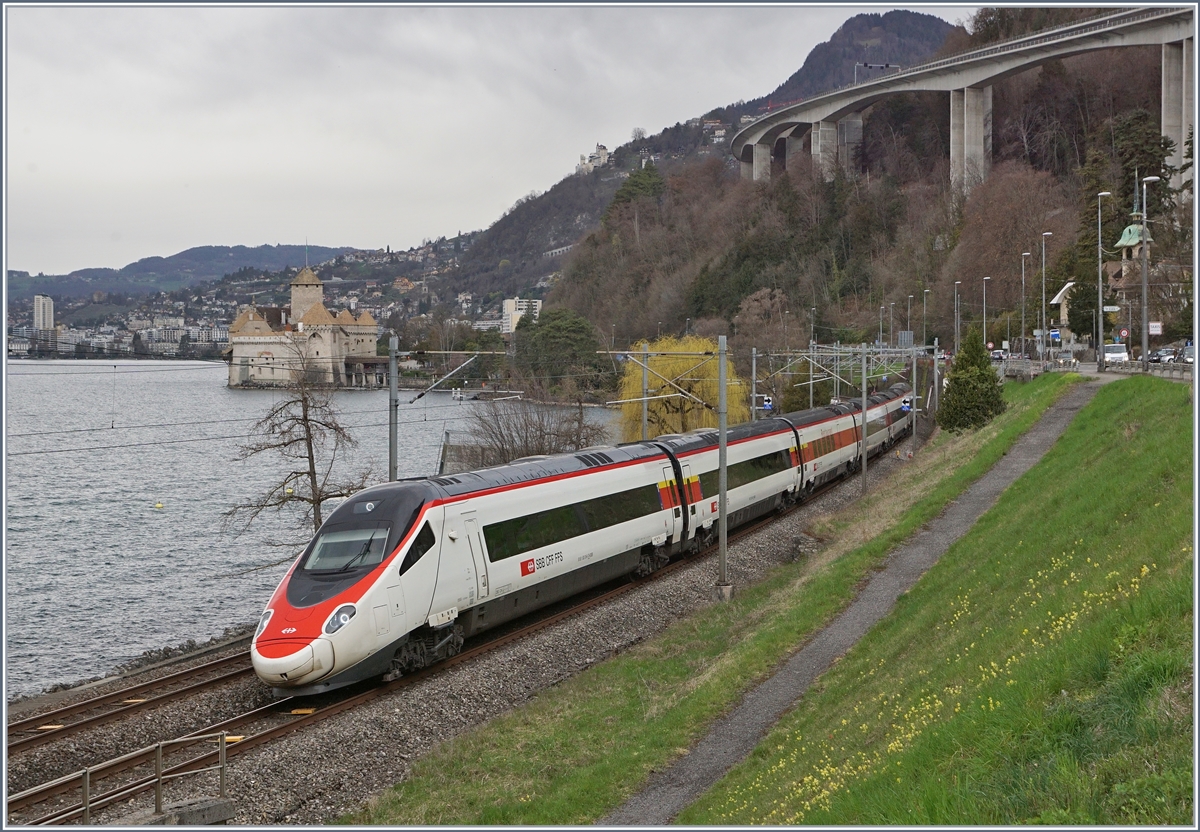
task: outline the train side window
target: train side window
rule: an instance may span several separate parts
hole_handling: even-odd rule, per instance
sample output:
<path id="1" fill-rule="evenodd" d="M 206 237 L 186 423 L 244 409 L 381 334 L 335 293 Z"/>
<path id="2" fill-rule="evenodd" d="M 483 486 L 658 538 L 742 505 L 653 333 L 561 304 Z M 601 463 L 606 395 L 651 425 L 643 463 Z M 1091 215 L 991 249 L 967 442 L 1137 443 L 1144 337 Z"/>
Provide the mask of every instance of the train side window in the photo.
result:
<path id="1" fill-rule="evenodd" d="M 436 544 L 436 538 L 428 522 L 426 522 L 416 537 L 404 559 L 399 571 L 400 576 L 404 574 L 427 552 Z"/>

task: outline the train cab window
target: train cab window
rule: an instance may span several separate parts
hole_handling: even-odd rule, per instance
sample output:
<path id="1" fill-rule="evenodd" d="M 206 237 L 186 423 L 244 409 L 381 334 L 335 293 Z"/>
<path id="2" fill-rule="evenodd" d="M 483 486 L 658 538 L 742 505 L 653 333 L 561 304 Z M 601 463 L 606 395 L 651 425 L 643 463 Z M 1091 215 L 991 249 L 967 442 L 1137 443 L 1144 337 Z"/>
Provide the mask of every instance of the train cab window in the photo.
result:
<path id="1" fill-rule="evenodd" d="M 412 566 L 416 564 L 425 553 L 432 549 L 436 542 L 435 536 L 428 522 L 426 522 L 414 540 L 399 570 L 400 575 L 405 574 Z"/>
<path id="2" fill-rule="evenodd" d="M 340 528 L 336 526 L 321 530 L 301 568 L 310 572 L 343 572 L 357 567 L 374 566 L 382 562 L 390 526 L 387 522 Z"/>

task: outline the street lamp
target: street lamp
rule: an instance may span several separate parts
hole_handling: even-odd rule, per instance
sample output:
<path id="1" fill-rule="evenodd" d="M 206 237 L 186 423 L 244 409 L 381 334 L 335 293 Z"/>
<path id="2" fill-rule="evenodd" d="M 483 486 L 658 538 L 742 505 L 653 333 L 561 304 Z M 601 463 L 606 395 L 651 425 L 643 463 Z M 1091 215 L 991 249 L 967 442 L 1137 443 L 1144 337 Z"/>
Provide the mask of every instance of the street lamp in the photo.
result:
<path id="1" fill-rule="evenodd" d="M 923 337 L 922 346 L 927 346 L 926 310 L 927 308 L 927 296 L 930 291 L 931 290 L 927 288 L 923 290 L 923 307 L 922 311 L 923 315 Z"/>
<path id="2" fill-rule="evenodd" d="M 960 337 L 959 333 L 960 323 L 960 314 L 958 288 L 962 281 L 954 281 L 955 290 L 954 303 L 955 350 L 956 356 L 960 349 Z"/>
<path id="3" fill-rule="evenodd" d="M 986 304 L 986 290 L 987 282 L 992 278 L 986 275 L 983 279 L 983 339 L 986 347 L 988 343 L 987 327 Z"/>
<path id="4" fill-rule="evenodd" d="M 816 307 L 812 307 L 810 317 L 810 343 L 815 344 L 815 319 Z"/>
<path id="5" fill-rule="evenodd" d="M 888 330 L 889 340 L 888 345 L 890 349 L 893 345 L 894 340 L 893 333 L 893 320 L 894 302 L 889 302 L 888 319 Z"/>
<path id="6" fill-rule="evenodd" d="M 911 331 L 911 303 L 914 296 L 911 293 L 908 297 L 908 302 L 906 324 L 906 330 Z"/>
<path id="7" fill-rule="evenodd" d="M 1045 281 L 1046 277 L 1045 266 L 1045 246 L 1047 237 L 1052 236 L 1052 232 L 1042 232 L 1042 297 L 1041 320 L 1041 334 L 1040 338 L 1039 359 L 1044 362 L 1046 358 L 1046 344 L 1047 334 Z"/>
<path id="8" fill-rule="evenodd" d="M 879 331 L 878 342 L 881 348 L 883 344 L 882 337 L 883 328 L 882 327 L 883 312 L 885 311 L 885 307 L 881 305 L 880 309 L 879 322 Z"/>
<path id="9" fill-rule="evenodd" d="M 1149 352 L 1148 347 L 1148 247 L 1147 218 L 1148 211 L 1147 194 L 1147 187 L 1148 183 L 1161 181 L 1159 176 L 1147 176 L 1142 179 L 1143 186 L 1142 203 L 1142 231 L 1141 238 L 1142 248 L 1141 267 L 1142 285 L 1142 318 L 1141 322 L 1142 358 L 1143 372 L 1149 372 L 1148 361 Z"/>
<path id="10" fill-rule="evenodd" d="M 1022 359 L 1026 358 L 1025 327 L 1025 306 L 1026 302 L 1025 279 L 1025 258 L 1032 255 L 1028 252 L 1021 253 L 1022 287 L 1022 300 L 1021 347 Z"/>
<path id="11" fill-rule="evenodd" d="M 1101 198 L 1111 196 L 1111 192 L 1105 191 L 1097 194 L 1097 235 L 1098 269 L 1098 292 L 1097 317 L 1098 323 L 1096 349 L 1097 372 L 1104 372 L 1104 331 L 1103 308 L 1102 236 L 1101 215 Z"/>

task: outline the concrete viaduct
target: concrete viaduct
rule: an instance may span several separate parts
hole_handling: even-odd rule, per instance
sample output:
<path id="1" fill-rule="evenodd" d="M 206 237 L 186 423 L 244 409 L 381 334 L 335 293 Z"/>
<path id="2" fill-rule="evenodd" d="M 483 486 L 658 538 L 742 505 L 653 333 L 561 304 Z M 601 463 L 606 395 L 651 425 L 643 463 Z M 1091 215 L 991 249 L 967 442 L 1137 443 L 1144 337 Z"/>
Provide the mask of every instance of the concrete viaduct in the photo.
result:
<path id="1" fill-rule="evenodd" d="M 732 154 L 740 161 L 743 179 L 769 180 L 773 161 L 784 163 L 808 146 L 815 164 L 829 177 L 838 163 L 849 169 L 862 138 L 863 111 L 884 96 L 905 92 L 940 91 L 950 92 L 951 178 L 956 187 L 966 190 L 988 176 L 992 152 L 992 83 L 1048 62 L 1092 51 L 1117 47 L 1162 45 L 1161 132 L 1176 142 L 1174 154 L 1168 161 L 1178 169 L 1183 159 L 1184 142 L 1194 119 L 1194 12 L 1192 8 L 1144 8 L 1107 14 L 915 66 L 899 72 L 830 91 L 780 109 L 750 123 L 732 138 Z"/>

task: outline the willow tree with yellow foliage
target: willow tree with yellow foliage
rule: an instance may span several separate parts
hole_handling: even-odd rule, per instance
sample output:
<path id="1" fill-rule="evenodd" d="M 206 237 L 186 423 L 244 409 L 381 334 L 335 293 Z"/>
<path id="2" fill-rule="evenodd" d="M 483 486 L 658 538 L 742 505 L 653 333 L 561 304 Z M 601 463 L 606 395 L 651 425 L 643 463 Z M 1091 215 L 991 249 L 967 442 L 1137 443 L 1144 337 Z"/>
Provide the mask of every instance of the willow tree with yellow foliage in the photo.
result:
<path id="1" fill-rule="evenodd" d="M 695 336 L 666 336 L 649 344 L 647 394 L 648 438 L 674 433 L 683 433 L 703 427 L 718 428 L 719 372 L 716 341 Z M 620 385 L 619 399 L 624 400 L 621 413 L 622 441 L 636 441 L 642 439 L 642 420 L 643 370 L 639 363 L 645 341 L 632 347 L 632 356 L 638 361 L 626 361 Z M 731 426 L 749 420 L 749 387 L 739 379 L 727 353 L 726 360 L 727 424 Z"/>

